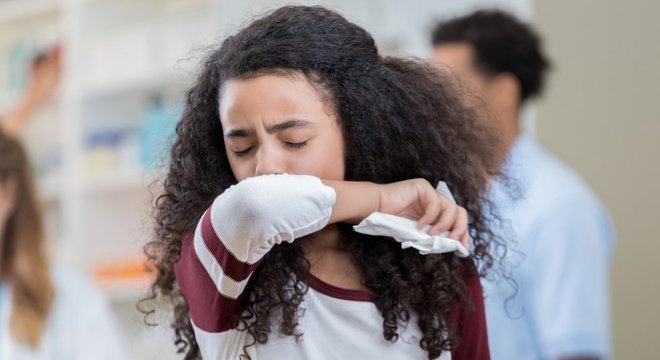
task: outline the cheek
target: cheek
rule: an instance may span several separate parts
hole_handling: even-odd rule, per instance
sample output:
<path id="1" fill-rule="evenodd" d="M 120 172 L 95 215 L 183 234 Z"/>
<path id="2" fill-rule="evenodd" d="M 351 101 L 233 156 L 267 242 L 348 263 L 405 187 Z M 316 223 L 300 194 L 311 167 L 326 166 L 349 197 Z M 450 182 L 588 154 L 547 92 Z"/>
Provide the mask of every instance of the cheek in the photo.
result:
<path id="1" fill-rule="evenodd" d="M 322 178 L 333 180 L 343 180 L 345 167 L 344 158 L 345 157 L 342 136 L 338 135 L 337 136 L 329 138 L 325 141 L 323 145 L 317 149 L 315 156 L 315 161 L 317 166 L 322 174 Z"/>
<path id="2" fill-rule="evenodd" d="M 332 153 L 328 151 L 323 151 L 313 158 L 311 163 L 313 167 L 312 172 L 321 178 L 331 180 L 344 180 L 344 162 L 343 157 L 336 153 Z"/>
<path id="3" fill-rule="evenodd" d="M 237 161 L 228 155 L 228 157 L 230 166 L 232 173 L 237 181 L 237 183 L 249 177 L 254 176 L 254 167 L 252 167 L 252 173 L 250 173 L 250 166 L 247 165 L 245 161 Z"/>

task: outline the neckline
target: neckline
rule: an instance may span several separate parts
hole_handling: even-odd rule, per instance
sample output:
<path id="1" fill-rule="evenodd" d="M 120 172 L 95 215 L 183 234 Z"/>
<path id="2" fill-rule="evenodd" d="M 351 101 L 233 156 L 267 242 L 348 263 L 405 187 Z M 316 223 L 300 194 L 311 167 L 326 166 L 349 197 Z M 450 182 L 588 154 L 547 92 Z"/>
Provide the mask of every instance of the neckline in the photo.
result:
<path id="1" fill-rule="evenodd" d="M 308 272 L 306 282 L 311 288 L 325 295 L 342 300 L 368 302 L 373 302 L 373 298 L 371 294 L 364 290 L 358 290 L 341 288 L 328 283 Z"/>

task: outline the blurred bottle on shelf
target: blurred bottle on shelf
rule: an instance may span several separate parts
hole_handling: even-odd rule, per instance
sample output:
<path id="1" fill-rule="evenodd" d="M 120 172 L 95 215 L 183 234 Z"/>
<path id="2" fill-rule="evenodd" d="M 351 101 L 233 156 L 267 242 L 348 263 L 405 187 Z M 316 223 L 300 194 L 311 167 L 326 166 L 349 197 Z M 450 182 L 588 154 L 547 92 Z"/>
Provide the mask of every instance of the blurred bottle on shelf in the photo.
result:
<path id="1" fill-rule="evenodd" d="M 135 173 L 138 169 L 136 158 L 136 149 L 134 137 L 134 129 L 118 128 L 116 129 L 105 129 L 85 135 L 84 144 L 85 151 L 84 162 L 85 172 L 95 174 L 105 174 L 113 172 L 128 173 Z"/>
<path id="2" fill-rule="evenodd" d="M 174 137 L 177 116 L 179 111 L 168 112 L 165 107 L 162 96 L 158 95 L 151 98 L 145 115 L 138 127 L 137 134 L 139 153 L 139 161 L 144 170 L 148 170 L 156 168 L 166 160 L 168 150 Z"/>

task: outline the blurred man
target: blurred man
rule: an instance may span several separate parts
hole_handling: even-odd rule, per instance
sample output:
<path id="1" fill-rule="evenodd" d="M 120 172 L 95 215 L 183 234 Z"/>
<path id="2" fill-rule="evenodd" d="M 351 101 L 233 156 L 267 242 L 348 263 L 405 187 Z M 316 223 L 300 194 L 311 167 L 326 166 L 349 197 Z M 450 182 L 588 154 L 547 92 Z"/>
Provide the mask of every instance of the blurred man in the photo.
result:
<path id="1" fill-rule="evenodd" d="M 521 132 L 519 115 L 522 103 L 540 94 L 549 63 L 542 51 L 539 38 L 531 28 L 508 14 L 497 11 L 480 11 L 469 15 L 438 24 L 432 34 L 433 50 L 430 62 L 454 72 L 470 90 L 485 101 L 502 141 L 503 173 L 512 180 L 515 186 L 504 186 L 504 179 L 494 179 L 490 195 L 503 218 L 511 221 L 512 233 L 501 228 L 497 231 L 508 247 L 503 263 L 518 287 L 517 291 L 501 277 L 484 281 L 490 348 L 494 360 L 554 359 L 601 359 L 610 357 L 609 280 L 609 269 L 614 241 L 610 220 L 600 203 L 577 174 L 541 147 L 532 136 Z"/>

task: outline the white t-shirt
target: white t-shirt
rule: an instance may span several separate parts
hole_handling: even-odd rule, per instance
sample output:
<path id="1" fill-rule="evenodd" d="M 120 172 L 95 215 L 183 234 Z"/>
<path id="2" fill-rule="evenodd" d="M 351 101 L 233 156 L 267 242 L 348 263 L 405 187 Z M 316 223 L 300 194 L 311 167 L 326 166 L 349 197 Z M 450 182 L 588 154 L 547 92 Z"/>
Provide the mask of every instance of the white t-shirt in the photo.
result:
<path id="1" fill-rule="evenodd" d="M 247 179 L 231 187 L 216 199 L 200 220 L 194 234 L 183 238 L 180 260 L 176 268 L 176 277 L 189 308 L 197 342 L 204 359 L 236 359 L 243 353 L 244 345 L 253 341 L 248 333 L 233 328 L 234 315 L 239 311 L 239 299 L 244 294 L 251 275 L 265 254 L 275 245 L 284 241 L 289 242 L 324 228 L 330 218 L 336 195 L 333 189 L 324 185 L 317 177 L 301 175 L 267 175 Z M 273 319 L 272 331 L 266 343 L 250 346 L 245 349 L 253 360 L 278 359 L 428 359 L 428 354 L 418 346 L 422 334 L 413 318 L 405 329 L 399 328 L 399 339 L 392 343 L 383 338 L 383 319 L 367 291 L 340 289 L 310 275 L 305 279 L 309 288 L 301 305 L 304 310 L 297 328 L 304 334 L 298 343 L 292 336 L 280 336 L 277 331 L 277 319 Z M 479 280 L 466 280 L 470 299 L 475 303 L 475 316 L 463 316 L 458 308 L 453 323 L 470 330 L 466 336 L 460 331 L 463 352 L 453 358 L 488 359 L 488 354 L 482 295 Z M 441 360 L 451 359 L 453 354 L 444 351 Z"/>
<path id="2" fill-rule="evenodd" d="M 89 281 L 80 276 L 62 269 L 55 269 L 51 276 L 56 292 L 54 301 L 46 325 L 45 331 L 37 348 L 33 349 L 22 343 L 18 343 L 12 339 L 9 329 L 9 320 L 11 312 L 11 285 L 7 283 L 0 285 L 0 360 L 85 360 L 89 359 L 102 360 L 127 359 L 120 339 L 119 332 L 108 303 L 99 290 L 93 287 Z"/>

